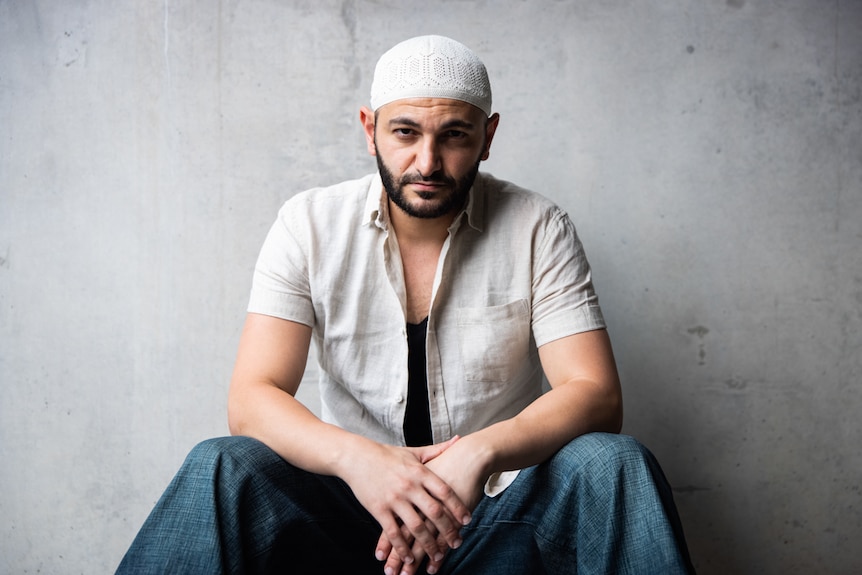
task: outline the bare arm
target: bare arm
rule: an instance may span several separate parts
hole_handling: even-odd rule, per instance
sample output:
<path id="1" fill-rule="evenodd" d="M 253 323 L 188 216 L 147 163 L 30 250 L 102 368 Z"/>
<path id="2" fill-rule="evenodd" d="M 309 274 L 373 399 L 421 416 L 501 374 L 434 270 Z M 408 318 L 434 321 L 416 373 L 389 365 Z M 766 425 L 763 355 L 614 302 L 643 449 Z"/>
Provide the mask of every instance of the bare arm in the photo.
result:
<path id="1" fill-rule="evenodd" d="M 618 433 L 622 424 L 622 397 L 619 379 L 607 330 L 596 330 L 570 336 L 548 343 L 539 349 L 540 358 L 546 375 L 552 388 L 514 417 L 500 422 L 462 438 L 451 450 L 429 464 L 434 466 L 459 454 L 469 454 L 477 475 L 474 479 L 482 484 L 492 472 L 524 468 L 545 461 L 572 439 L 586 433 L 600 431 Z"/>
<path id="2" fill-rule="evenodd" d="M 477 504 L 482 492 L 482 487 L 490 474 L 499 471 L 524 468 L 545 461 L 567 443 L 579 435 L 596 431 L 619 432 L 622 422 L 622 399 L 619 379 L 607 330 L 597 330 L 565 337 L 542 346 L 539 350 L 541 362 L 552 389 L 531 404 L 516 416 L 464 437 L 437 458 L 429 462 L 428 466 L 451 485 L 471 508 Z M 386 565 L 400 573 L 401 566 L 397 557 L 391 556 Z M 428 573 L 434 572 L 440 564 L 433 560 Z M 414 566 L 404 566 L 404 571 L 412 574 Z M 413 551 L 420 556 L 422 551 L 417 548 Z M 385 540 L 378 545 L 386 549 Z"/>
<path id="3" fill-rule="evenodd" d="M 322 422 L 294 397 L 302 379 L 310 346 L 311 328 L 302 324 L 263 315 L 249 314 L 243 329 L 228 398 L 228 422 L 232 434 L 250 436 L 260 440 L 288 461 L 301 468 L 318 473 L 333 474 L 332 461 L 338 453 L 322 453 L 310 445 L 309 437 L 319 438 L 322 444 L 326 444 L 344 432 Z"/>
<path id="4" fill-rule="evenodd" d="M 608 334 L 603 329 L 576 334 L 548 343 L 539 348 L 540 360 L 552 389 L 534 402 L 515 417 L 477 432 L 474 439 L 487 450 L 487 464 L 489 472 L 523 468 L 544 461 L 575 437 L 594 431 L 619 432 L 622 424 L 622 397 L 619 379 Z"/>
<path id="5" fill-rule="evenodd" d="M 449 444 L 414 450 L 380 444 L 321 421 L 294 397 L 302 378 L 310 346 L 311 327 L 265 315 L 249 314 L 242 333 L 228 400 L 228 417 L 231 434 L 250 436 L 260 440 L 293 465 L 314 473 L 340 477 L 349 485 L 358 499 L 378 521 L 400 557 L 408 564 L 414 559 L 410 546 L 402 533 L 402 524 L 408 530 L 407 537 L 416 538 L 423 550 L 431 556 L 439 556 L 440 548 L 434 534 L 439 530 L 448 546 L 457 544 L 459 527 L 469 518 L 469 510 L 450 487 L 423 464 L 447 448 Z M 424 522 L 431 520 L 430 529 Z"/>

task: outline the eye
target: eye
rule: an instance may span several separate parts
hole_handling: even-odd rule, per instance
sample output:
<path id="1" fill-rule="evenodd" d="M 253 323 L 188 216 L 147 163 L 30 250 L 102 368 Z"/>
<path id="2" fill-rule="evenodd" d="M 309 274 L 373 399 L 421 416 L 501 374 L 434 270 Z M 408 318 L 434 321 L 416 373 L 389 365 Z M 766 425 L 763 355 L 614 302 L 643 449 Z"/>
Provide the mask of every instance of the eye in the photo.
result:
<path id="1" fill-rule="evenodd" d="M 414 130 L 408 127 L 401 127 L 400 128 L 396 128 L 392 131 L 398 136 L 403 137 L 408 137 L 414 135 Z"/>
<path id="2" fill-rule="evenodd" d="M 443 135 L 447 138 L 452 139 L 462 139 L 468 137 L 468 133 L 458 130 L 449 130 Z"/>

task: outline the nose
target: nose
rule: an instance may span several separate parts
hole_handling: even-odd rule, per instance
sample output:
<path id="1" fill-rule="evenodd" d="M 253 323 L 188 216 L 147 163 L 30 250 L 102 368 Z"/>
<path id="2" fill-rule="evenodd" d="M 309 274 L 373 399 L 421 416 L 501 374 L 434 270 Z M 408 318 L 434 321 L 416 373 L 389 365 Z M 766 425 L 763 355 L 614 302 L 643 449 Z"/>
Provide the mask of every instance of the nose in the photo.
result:
<path id="1" fill-rule="evenodd" d="M 415 160 L 415 166 L 417 170 L 423 177 L 427 177 L 436 172 L 441 168 L 441 163 L 438 145 L 434 138 L 423 138 L 420 144 L 420 148 L 417 152 Z"/>

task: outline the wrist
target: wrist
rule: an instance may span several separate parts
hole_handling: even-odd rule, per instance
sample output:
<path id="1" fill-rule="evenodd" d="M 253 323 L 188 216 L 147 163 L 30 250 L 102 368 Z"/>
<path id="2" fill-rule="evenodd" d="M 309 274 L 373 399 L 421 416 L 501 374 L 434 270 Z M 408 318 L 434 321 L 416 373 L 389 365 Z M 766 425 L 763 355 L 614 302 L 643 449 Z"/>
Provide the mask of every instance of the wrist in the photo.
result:
<path id="1" fill-rule="evenodd" d="M 347 481 L 352 471 L 364 469 L 363 458 L 370 448 L 377 444 L 373 441 L 359 435 L 342 430 L 341 436 L 334 442 L 327 458 L 327 464 L 328 474 Z"/>
<path id="2" fill-rule="evenodd" d="M 470 463 L 474 468 L 476 474 L 486 480 L 493 473 L 498 470 L 496 467 L 496 451 L 492 442 L 488 440 L 490 434 L 486 434 L 484 430 L 460 438 L 457 444 L 464 444 L 459 447 L 465 448 L 470 454 Z"/>

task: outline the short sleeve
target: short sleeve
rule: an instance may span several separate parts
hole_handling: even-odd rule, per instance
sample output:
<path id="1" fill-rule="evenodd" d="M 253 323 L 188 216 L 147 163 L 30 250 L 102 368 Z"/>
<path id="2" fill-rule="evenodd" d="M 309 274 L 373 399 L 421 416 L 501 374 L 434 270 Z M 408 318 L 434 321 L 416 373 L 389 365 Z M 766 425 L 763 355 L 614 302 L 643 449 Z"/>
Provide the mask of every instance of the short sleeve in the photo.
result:
<path id="1" fill-rule="evenodd" d="M 311 300 L 307 252 L 298 238 L 302 238 L 303 228 L 301 219 L 291 217 L 291 201 L 288 201 L 281 209 L 263 244 L 255 267 L 248 311 L 281 318 L 312 326 L 314 322 L 314 308 Z"/>
<path id="2" fill-rule="evenodd" d="M 534 337 L 538 346 L 573 334 L 600 329 L 606 327 L 593 285 L 590 267 L 574 225 L 568 215 L 559 208 L 555 208 L 551 213 L 538 241 L 533 263 L 533 279 L 532 324 Z"/>

